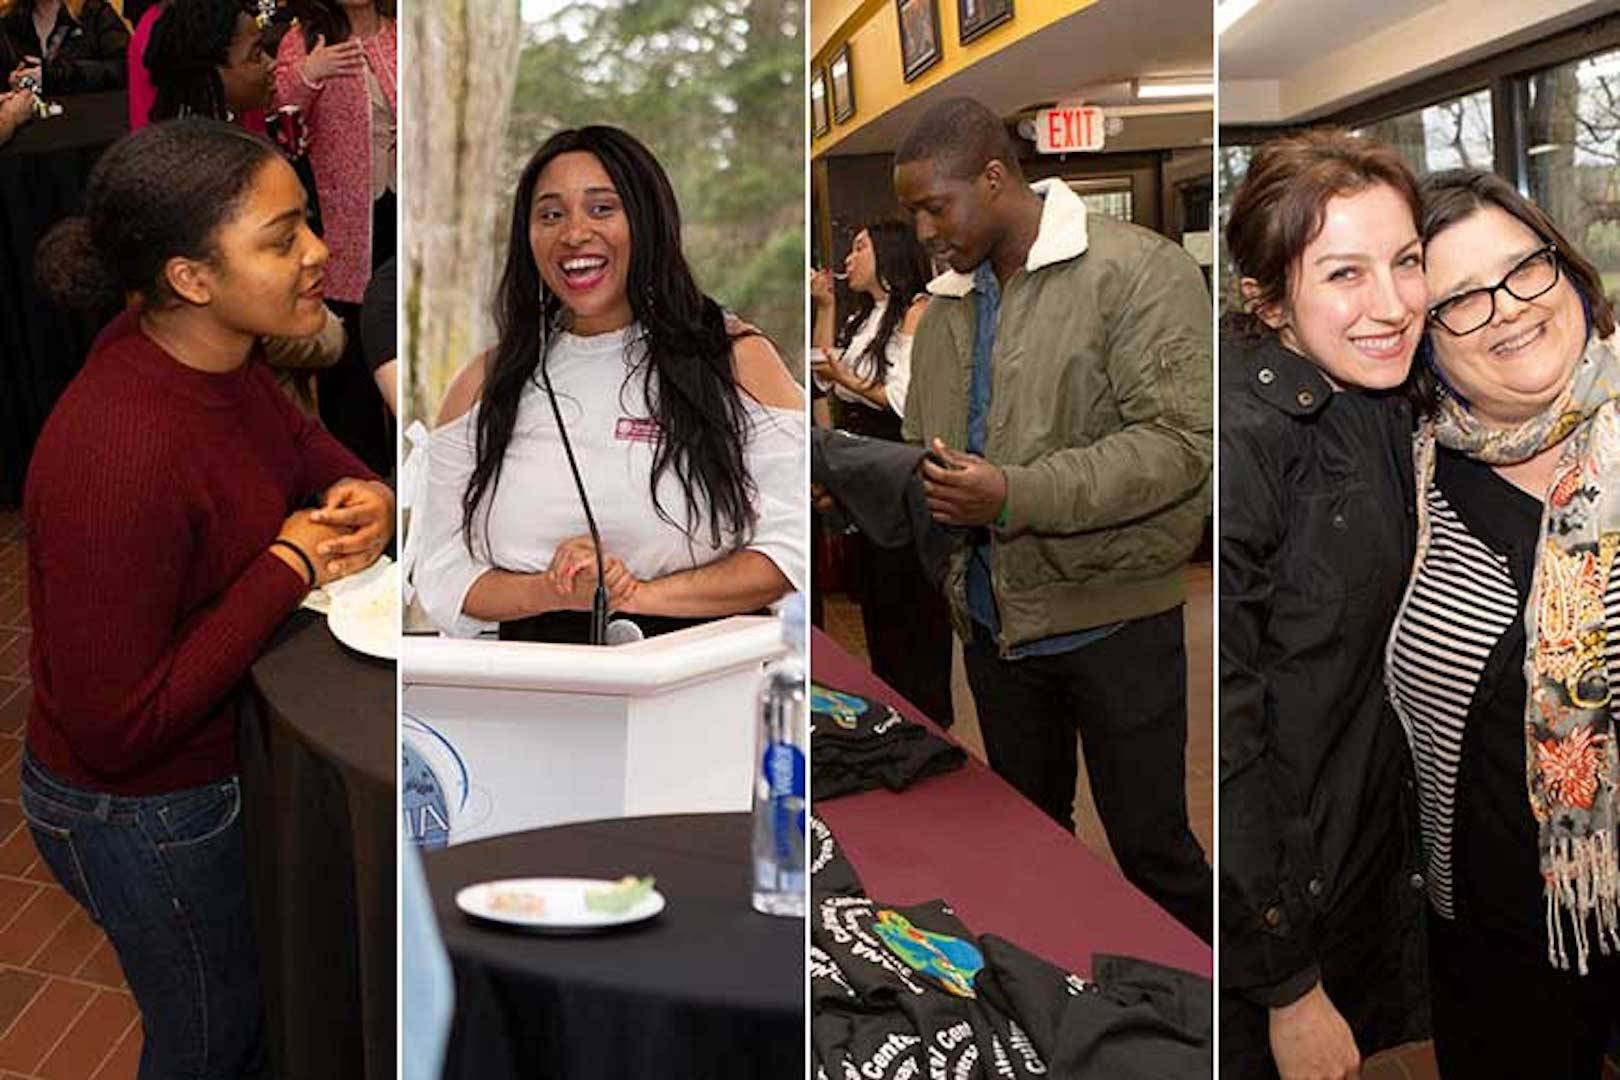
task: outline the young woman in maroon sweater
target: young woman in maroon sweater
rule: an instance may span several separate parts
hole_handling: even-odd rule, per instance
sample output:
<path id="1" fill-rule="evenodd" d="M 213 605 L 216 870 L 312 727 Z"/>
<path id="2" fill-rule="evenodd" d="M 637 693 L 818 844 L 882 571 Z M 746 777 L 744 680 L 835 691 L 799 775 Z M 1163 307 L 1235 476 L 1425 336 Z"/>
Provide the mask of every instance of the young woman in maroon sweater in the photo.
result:
<path id="1" fill-rule="evenodd" d="M 41 274 L 62 300 L 91 306 L 122 295 L 137 301 L 103 331 L 83 369 L 54 408 L 35 449 L 26 491 L 34 696 L 22 769 L 22 805 L 41 855 L 65 888 L 107 930 L 143 1016 L 142 1078 L 255 1076 L 267 1070 L 239 813 L 235 735 L 238 685 L 269 637 L 312 587 L 370 564 L 392 536 L 393 497 L 357 459 L 287 401 L 260 359 L 259 338 L 307 334 L 320 327 L 326 247 L 305 225 L 304 192 L 291 169 L 262 138 L 212 120 L 184 120 L 143 129 L 107 150 L 90 179 L 86 218 L 66 222 L 41 245 Z"/>

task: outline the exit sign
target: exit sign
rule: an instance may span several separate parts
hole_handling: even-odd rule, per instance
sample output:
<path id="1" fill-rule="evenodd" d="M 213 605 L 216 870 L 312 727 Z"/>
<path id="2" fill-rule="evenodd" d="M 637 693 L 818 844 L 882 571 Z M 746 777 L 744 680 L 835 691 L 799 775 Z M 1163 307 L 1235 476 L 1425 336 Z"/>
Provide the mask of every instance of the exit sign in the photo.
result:
<path id="1" fill-rule="evenodd" d="M 1103 110 L 1095 106 L 1069 106 L 1041 110 L 1035 117 L 1036 148 L 1043 153 L 1091 152 L 1100 151 L 1104 148 L 1105 122 Z"/>

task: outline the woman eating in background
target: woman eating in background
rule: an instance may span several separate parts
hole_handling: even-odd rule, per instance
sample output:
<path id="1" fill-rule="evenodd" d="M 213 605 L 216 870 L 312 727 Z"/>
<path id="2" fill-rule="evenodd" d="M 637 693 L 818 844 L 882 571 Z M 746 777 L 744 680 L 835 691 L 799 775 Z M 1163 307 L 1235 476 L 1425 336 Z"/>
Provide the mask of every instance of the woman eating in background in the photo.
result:
<path id="1" fill-rule="evenodd" d="M 890 220 L 859 229 L 845 262 L 846 285 L 856 294 L 856 306 L 835 341 L 833 330 L 835 306 L 831 271 L 818 271 L 811 278 L 810 291 L 815 310 L 812 363 L 818 385 L 833 392 L 840 401 L 867 406 L 868 413 L 853 413 L 844 425 L 845 429 L 881 438 L 898 439 L 910 374 L 911 338 L 927 304 L 926 283 L 931 275 L 928 259 L 908 225 Z"/>
<path id="2" fill-rule="evenodd" d="M 909 224 L 885 220 L 858 230 L 845 263 L 846 284 L 856 295 L 855 309 L 834 338 L 835 304 L 831 271 L 821 270 L 811 277 L 810 293 L 814 307 L 812 370 L 816 383 L 839 401 L 838 427 L 862 435 L 898 442 L 909 380 L 912 335 L 928 303 L 925 288 L 931 274 L 929 261 Z M 884 549 L 862 537 L 856 559 L 863 625 L 873 671 L 945 728 L 953 723 L 950 677 L 952 631 L 944 596 L 925 580 L 914 547 Z"/>
<path id="3" fill-rule="evenodd" d="M 294 173 L 268 142 L 231 125 L 189 118 L 149 127 L 114 144 L 97 163 L 86 193 L 86 217 L 67 220 L 45 238 L 39 256 L 42 281 L 60 301 L 95 311 L 130 295 L 137 301 L 103 330 L 83 368 L 56 404 L 33 451 L 25 497 L 34 681 L 19 795 L 36 847 L 55 878 L 107 933 L 142 1016 L 141 1080 L 265 1076 L 263 1022 L 241 822 L 235 739 L 243 678 L 274 631 L 312 588 L 370 565 L 392 536 L 393 497 L 349 452 L 287 402 L 258 358 L 260 337 L 308 335 L 320 327 L 327 248 L 305 225 L 305 195 Z"/>
<path id="4" fill-rule="evenodd" d="M 1426 853 L 1435 1052 L 1444 1077 L 1531 1076 L 1553 1080 L 1598 1080 L 1604 1051 L 1620 1028 L 1620 864 L 1617 860 L 1617 767 L 1612 686 L 1620 681 L 1620 586 L 1612 569 L 1620 541 L 1620 373 L 1614 311 L 1597 272 L 1541 210 L 1492 173 L 1461 169 L 1429 176 L 1422 185 L 1430 357 L 1416 378 L 1425 413 L 1415 445 L 1419 530 L 1415 570 L 1390 641 L 1388 678 L 1417 763 Z"/>
<path id="5" fill-rule="evenodd" d="M 1423 330 L 1426 302 L 1416 180 L 1391 148 L 1341 131 L 1321 130 L 1278 139 L 1259 148 L 1233 199 L 1226 246 L 1238 270 L 1245 311 L 1227 318 L 1221 340 L 1220 671 L 1221 1076 L 1234 1078 L 1355 1076 L 1363 1056 L 1426 1035 L 1417 845 L 1411 812 L 1410 759 L 1383 683 L 1383 649 L 1411 560 L 1410 410 L 1400 392 Z"/>
<path id="6" fill-rule="evenodd" d="M 558 132 L 537 150 L 519 178 L 496 314 L 498 344 L 459 373 L 446 393 L 432 440 L 413 580 L 424 609 L 443 632 L 465 636 L 498 622 L 504 637 L 586 641 L 597 578 L 594 546 L 572 472 L 576 464 L 600 530 L 609 603 L 651 635 L 726 615 L 756 611 L 805 584 L 802 394 L 763 335 L 731 330 L 719 305 L 699 290 L 682 253 L 679 211 L 668 178 L 646 147 L 621 130 L 597 126 Z"/>

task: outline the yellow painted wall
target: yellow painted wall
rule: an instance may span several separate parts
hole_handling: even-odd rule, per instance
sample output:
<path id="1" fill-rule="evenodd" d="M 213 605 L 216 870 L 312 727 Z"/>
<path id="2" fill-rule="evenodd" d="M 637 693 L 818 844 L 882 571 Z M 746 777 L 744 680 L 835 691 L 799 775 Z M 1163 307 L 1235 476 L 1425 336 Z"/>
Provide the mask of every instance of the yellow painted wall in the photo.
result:
<path id="1" fill-rule="evenodd" d="M 934 0 L 938 4 L 942 58 L 908 85 L 903 79 L 896 0 L 811 0 L 812 72 L 827 66 L 832 56 L 846 42 L 850 43 L 856 113 L 844 123 L 834 123 L 827 134 L 812 141 L 812 157 L 824 154 L 855 130 L 911 97 L 925 92 L 943 80 L 995 52 L 1091 5 L 1096 0 L 1014 0 L 1014 17 L 965 46 L 960 44 L 956 0 Z M 829 75 L 829 115 L 831 108 Z"/>

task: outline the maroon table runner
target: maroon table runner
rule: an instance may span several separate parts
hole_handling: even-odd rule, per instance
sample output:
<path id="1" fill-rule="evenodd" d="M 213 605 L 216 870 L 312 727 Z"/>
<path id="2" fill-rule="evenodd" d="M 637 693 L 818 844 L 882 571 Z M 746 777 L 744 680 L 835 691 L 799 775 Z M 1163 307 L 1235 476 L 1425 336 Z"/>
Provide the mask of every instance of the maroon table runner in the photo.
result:
<path id="1" fill-rule="evenodd" d="M 1079 975 L 1089 976 L 1093 952 L 1124 954 L 1212 976 L 1212 950 L 1131 885 L 1112 867 L 1036 809 L 972 755 L 961 770 L 924 780 L 901 794 L 880 790 L 815 803 L 815 812 L 830 826 L 870 896 L 897 906 L 944 898 L 974 933 L 995 933 Z M 819 629 L 813 630 L 812 669 L 816 682 L 882 701 L 941 735 L 939 728 Z"/>

